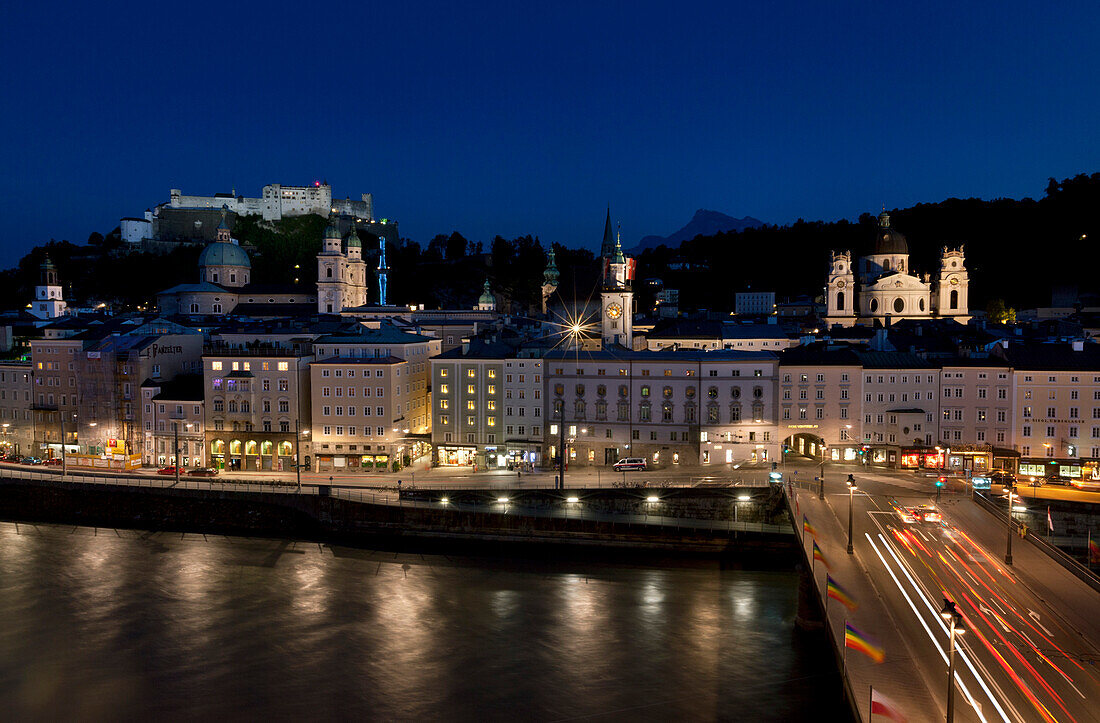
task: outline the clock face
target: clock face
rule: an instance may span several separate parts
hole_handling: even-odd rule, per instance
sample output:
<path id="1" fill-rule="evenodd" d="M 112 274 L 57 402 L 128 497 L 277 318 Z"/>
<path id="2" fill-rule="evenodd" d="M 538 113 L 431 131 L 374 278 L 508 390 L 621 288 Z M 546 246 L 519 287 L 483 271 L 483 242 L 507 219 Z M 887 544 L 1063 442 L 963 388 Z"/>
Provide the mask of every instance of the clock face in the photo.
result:
<path id="1" fill-rule="evenodd" d="M 959 282 L 958 278 L 951 278 L 950 280 L 950 284 L 954 285 L 958 285 L 960 283 Z"/>
<path id="2" fill-rule="evenodd" d="M 843 288 L 846 286 L 846 282 L 843 280 L 841 280 L 837 282 L 837 287 L 839 288 Z"/>
<path id="3" fill-rule="evenodd" d="M 616 319 L 620 317 L 623 311 L 621 306 L 617 303 L 611 303 L 606 309 L 606 313 L 608 317 L 612 319 Z"/>

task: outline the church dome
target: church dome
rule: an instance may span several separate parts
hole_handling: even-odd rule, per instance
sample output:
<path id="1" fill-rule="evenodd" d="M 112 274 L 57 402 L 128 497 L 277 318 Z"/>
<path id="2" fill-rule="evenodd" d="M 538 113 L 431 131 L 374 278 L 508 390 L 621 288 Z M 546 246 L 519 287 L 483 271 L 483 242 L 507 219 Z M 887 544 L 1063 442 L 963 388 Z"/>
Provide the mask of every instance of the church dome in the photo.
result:
<path id="1" fill-rule="evenodd" d="M 351 232 L 347 240 L 347 247 L 350 248 L 356 247 L 361 248 L 362 244 L 353 225 Z"/>
<path id="2" fill-rule="evenodd" d="M 324 237 L 326 239 L 340 239 L 341 235 L 337 225 L 336 216 L 334 215 L 330 217 L 330 222 L 328 226 L 325 230 Z"/>
<path id="3" fill-rule="evenodd" d="M 909 253 L 906 239 L 904 235 L 891 228 L 889 215 L 884 211 L 878 217 L 879 224 L 872 248 L 872 255 L 905 255 Z"/>
<path id="4" fill-rule="evenodd" d="M 216 242 L 208 245 L 199 256 L 199 267 L 218 266 L 235 266 L 250 268 L 251 264 L 247 253 L 236 244 Z"/>
<path id="5" fill-rule="evenodd" d="M 492 293 L 490 287 L 489 280 L 486 278 L 483 288 L 483 292 L 479 298 L 479 305 L 490 305 L 495 304 L 495 298 Z"/>

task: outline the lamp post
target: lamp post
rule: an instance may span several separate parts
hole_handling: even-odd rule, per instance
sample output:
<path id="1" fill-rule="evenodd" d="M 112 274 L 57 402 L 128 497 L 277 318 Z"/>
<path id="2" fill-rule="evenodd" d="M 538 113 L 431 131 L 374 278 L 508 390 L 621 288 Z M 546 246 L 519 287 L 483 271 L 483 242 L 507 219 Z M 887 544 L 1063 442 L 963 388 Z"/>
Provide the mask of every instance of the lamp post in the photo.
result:
<path id="1" fill-rule="evenodd" d="M 174 473 L 174 484 L 178 486 L 180 479 L 180 469 L 179 464 L 180 460 L 179 439 L 179 420 L 173 420 L 174 438 L 174 445 L 173 449 L 174 459 L 173 463 Z"/>
<path id="2" fill-rule="evenodd" d="M 1008 505 L 1006 522 L 1007 536 L 1006 535 L 1007 544 L 1005 558 L 1005 565 L 1013 565 L 1012 546 L 1012 500 L 1015 489 L 1011 485 L 1006 484 L 1007 497 Z"/>
<path id="3" fill-rule="evenodd" d="M 853 502 L 854 498 L 853 493 L 857 488 L 853 474 L 849 474 L 847 482 L 849 493 L 848 537 L 847 546 L 847 554 L 853 554 Z"/>
<path id="4" fill-rule="evenodd" d="M 296 417 L 295 422 L 295 448 L 296 460 L 295 467 L 298 491 L 301 491 L 301 440 L 301 434 L 309 435 L 309 430 L 300 430 L 300 417 Z"/>
<path id="5" fill-rule="evenodd" d="M 562 400 L 559 405 L 559 466 L 558 489 L 564 489 L 565 453 L 565 437 L 564 414 L 564 401 Z"/>
<path id="6" fill-rule="evenodd" d="M 940 613 L 942 618 L 950 623 L 949 660 L 947 704 L 946 723 L 953 723 L 954 695 L 954 664 L 956 635 L 960 635 L 966 632 L 966 628 L 962 624 L 962 616 L 957 612 L 955 603 L 944 598 L 944 606 Z"/>
<path id="7" fill-rule="evenodd" d="M 65 422 L 66 412 L 60 412 L 61 436 L 62 474 L 63 479 L 67 474 L 67 464 L 66 443 Z M 74 420 L 78 416 L 74 413 L 73 413 Z"/>
<path id="8" fill-rule="evenodd" d="M 826 458 L 826 448 L 822 445 L 822 455 L 820 467 L 819 486 L 819 500 L 824 500 L 824 470 Z"/>

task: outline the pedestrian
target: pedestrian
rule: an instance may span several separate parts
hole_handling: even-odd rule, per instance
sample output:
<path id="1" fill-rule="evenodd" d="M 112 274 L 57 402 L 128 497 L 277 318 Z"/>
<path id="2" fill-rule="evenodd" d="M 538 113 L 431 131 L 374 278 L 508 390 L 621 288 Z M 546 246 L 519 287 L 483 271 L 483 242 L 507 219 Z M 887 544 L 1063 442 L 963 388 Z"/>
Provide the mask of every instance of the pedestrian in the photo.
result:
<path id="1" fill-rule="evenodd" d="M 517 468 L 517 481 L 519 481 L 520 480 L 522 476 L 522 472 L 521 470 Z"/>

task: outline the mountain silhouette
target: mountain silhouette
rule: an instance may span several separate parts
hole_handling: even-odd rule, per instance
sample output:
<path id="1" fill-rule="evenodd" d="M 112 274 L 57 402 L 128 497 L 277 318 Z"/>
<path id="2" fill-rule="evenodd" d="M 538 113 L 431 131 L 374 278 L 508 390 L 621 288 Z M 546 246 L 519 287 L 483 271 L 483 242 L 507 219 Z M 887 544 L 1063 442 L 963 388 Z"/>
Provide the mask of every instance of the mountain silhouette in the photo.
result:
<path id="1" fill-rule="evenodd" d="M 698 209 L 690 221 L 683 227 L 669 236 L 663 237 L 654 235 L 644 236 L 631 252 L 638 253 L 648 248 L 655 248 L 663 244 L 670 247 L 677 247 L 683 241 L 692 239 L 699 235 L 708 236 L 723 232 L 736 231 L 740 232 L 746 229 L 764 226 L 764 222 L 749 216 L 739 219 L 714 210 Z"/>

